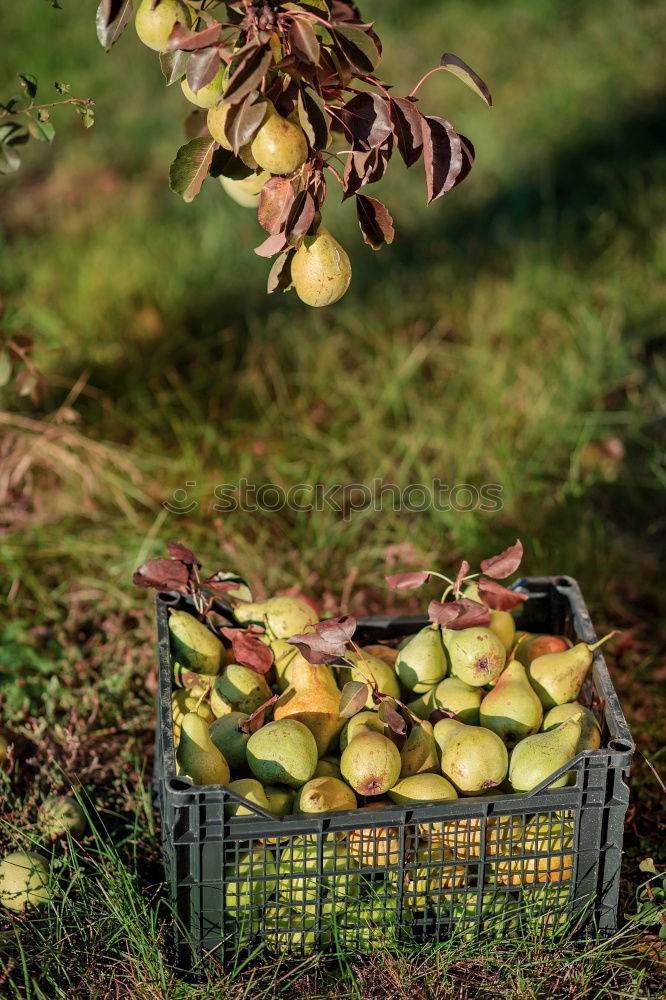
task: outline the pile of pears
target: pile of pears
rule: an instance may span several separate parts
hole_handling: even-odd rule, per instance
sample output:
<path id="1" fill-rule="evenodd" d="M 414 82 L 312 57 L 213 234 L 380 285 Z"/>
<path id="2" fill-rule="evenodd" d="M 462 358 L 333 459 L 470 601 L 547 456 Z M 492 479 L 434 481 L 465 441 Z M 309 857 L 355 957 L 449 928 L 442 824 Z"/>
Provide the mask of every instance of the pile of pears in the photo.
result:
<path id="1" fill-rule="evenodd" d="M 178 772 L 199 784 L 224 784 L 246 801 L 227 805 L 229 816 L 249 815 L 255 806 L 264 816 L 306 815 L 353 809 L 366 812 L 351 832 L 330 843 L 332 869 L 341 861 L 346 901 L 352 889 L 349 864 L 391 875 L 401 859 L 400 830 L 372 825 L 372 809 L 379 805 L 432 803 L 464 796 L 492 796 L 531 791 L 565 766 L 581 751 L 599 748 L 602 734 L 594 714 L 577 701 L 596 647 L 557 636 L 517 633 L 510 613 L 492 611 L 489 625 L 454 631 L 430 624 L 395 647 L 377 644 L 355 650 L 338 663 L 311 664 L 288 639 L 312 629 L 319 618 L 310 604 L 298 598 L 280 596 L 236 606 L 239 622 L 264 626 L 260 638 L 273 650 L 274 664 L 267 676 L 232 661 L 223 642 L 187 611 L 172 610 L 169 621 L 174 677 L 172 704 Z M 485 852 L 493 884 L 518 887 L 565 882 L 572 874 L 573 821 L 553 823 L 545 814 L 529 817 L 488 818 L 485 822 Z M 465 861 L 480 855 L 481 819 L 422 822 L 410 838 L 404 899 L 414 908 L 436 905 L 466 882 Z M 312 879 L 293 879 L 303 865 L 314 878 L 317 873 L 316 849 L 302 838 L 280 837 L 279 828 L 268 849 L 278 888 L 284 882 L 286 895 L 271 914 L 274 935 L 291 926 L 287 910 L 295 904 L 306 917 L 312 904 Z M 401 735 L 385 724 L 371 694 L 352 717 L 340 716 L 342 689 L 349 680 L 373 681 L 382 694 L 408 705 L 407 731 Z M 261 858 L 243 857 L 249 874 L 233 885 L 244 901 L 265 902 L 267 848 L 260 848 Z M 260 728 L 246 732 L 242 724 L 276 692 L 277 698 Z M 326 895 L 333 912 L 341 912 L 334 877 Z M 565 770 L 549 787 L 564 786 L 570 777 Z M 252 874 L 256 863 L 264 874 L 257 881 Z M 240 903 L 227 899 L 231 911 Z"/>
<path id="2" fill-rule="evenodd" d="M 220 182 L 226 193 L 239 204 L 245 207 L 258 208 L 262 188 L 271 177 L 291 176 L 302 169 L 310 155 L 308 141 L 296 114 L 283 118 L 270 100 L 266 100 L 264 117 L 250 142 L 239 150 L 239 157 L 253 173 L 241 180 L 220 176 Z M 351 264 L 346 251 L 324 226 L 318 225 L 316 230 L 303 238 L 294 255 L 291 266 L 292 282 L 299 297 L 305 304 L 315 307 L 330 305 L 343 297 L 351 282 Z M 189 8 L 179 0 L 163 0 L 155 7 L 153 0 L 142 0 L 135 18 L 135 28 L 140 40 L 152 50 L 163 53 L 175 24 L 179 22 L 188 28 L 192 24 Z M 228 151 L 232 148 L 225 132 L 225 124 L 231 105 L 221 101 L 229 81 L 227 68 L 223 63 L 213 79 L 195 92 L 184 77 L 181 83 L 182 92 L 188 101 L 207 112 L 207 127 L 212 138 Z"/>

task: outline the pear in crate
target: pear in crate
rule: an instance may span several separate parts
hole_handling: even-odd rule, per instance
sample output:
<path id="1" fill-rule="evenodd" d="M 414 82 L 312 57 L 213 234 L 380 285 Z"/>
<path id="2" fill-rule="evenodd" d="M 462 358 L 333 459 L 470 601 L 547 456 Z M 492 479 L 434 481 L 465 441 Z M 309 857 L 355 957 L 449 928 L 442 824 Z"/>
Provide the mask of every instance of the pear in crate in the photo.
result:
<path id="1" fill-rule="evenodd" d="M 350 854 L 354 856 L 362 866 L 376 868 L 389 868 L 398 865 L 400 859 L 401 841 L 400 828 L 396 826 L 392 827 L 378 826 L 362 826 L 366 821 L 361 812 L 359 815 L 358 826 L 349 832 L 348 839 Z M 365 806 L 363 811 L 385 807 L 389 803 L 382 801 L 369 803 Z"/>
<path id="2" fill-rule="evenodd" d="M 341 756 L 341 770 L 343 777 L 358 794 L 368 796 L 384 794 L 395 784 L 399 777 L 402 763 L 399 751 L 392 741 L 380 733 L 362 727 L 349 743 Z"/>
<path id="3" fill-rule="evenodd" d="M 516 633 L 515 619 L 509 612 L 505 611 L 488 608 L 490 619 L 488 627 L 495 633 L 502 643 L 508 655 L 512 649 L 515 641 Z M 470 583 L 464 588 L 463 593 L 465 597 L 483 604 L 483 600 L 479 595 L 478 584 L 474 583 Z"/>
<path id="4" fill-rule="evenodd" d="M 319 759 L 315 772 L 314 777 L 331 777 L 341 779 L 340 761 L 338 757 L 331 755 Z"/>
<path id="5" fill-rule="evenodd" d="M 273 712 L 274 719 L 296 719 L 306 725 L 315 738 L 318 756 L 324 756 L 332 744 L 336 744 L 340 732 L 344 724 L 344 719 L 340 717 L 340 706 L 341 692 L 317 664 L 312 664 L 301 658 L 302 662 L 298 661 L 292 667 L 290 676 L 291 682 L 275 704 Z"/>
<path id="6" fill-rule="evenodd" d="M 191 689 L 177 689 L 172 696 L 172 710 L 174 741 L 176 746 L 180 740 L 182 720 L 188 712 L 195 712 L 208 723 L 212 722 L 215 717 L 208 703 L 201 699 L 205 693 L 203 688 L 195 687 Z"/>
<path id="7" fill-rule="evenodd" d="M 581 735 L 583 716 L 582 712 L 572 716 L 554 729 L 546 733 L 537 733 L 521 741 L 512 751 L 509 769 L 509 782 L 514 792 L 526 792 L 532 790 L 565 765 L 575 757 Z M 557 788 L 567 784 L 569 775 L 563 774 L 548 787 Z"/>
<path id="8" fill-rule="evenodd" d="M 415 909 L 425 909 L 431 906 L 448 909 L 454 896 L 450 890 L 462 887 L 465 883 L 467 876 L 467 868 L 458 863 L 449 849 L 439 846 L 427 846 L 416 851 L 415 862 L 420 866 L 409 873 L 406 880 L 405 891 L 408 905 Z"/>
<path id="9" fill-rule="evenodd" d="M 226 760 L 211 740 L 208 723 L 195 712 L 189 712 L 183 717 L 181 725 L 181 735 L 176 757 L 181 773 L 189 776 L 195 785 L 218 784 L 229 785 L 230 771 Z"/>
<path id="10" fill-rule="evenodd" d="M 485 857 L 497 856 L 507 849 L 508 831 L 507 827 L 499 822 L 496 817 L 490 816 L 485 819 L 478 817 L 473 817 L 447 821 L 433 825 L 443 844 L 459 858 L 477 858 L 481 856 L 483 835 L 485 827 Z"/>
<path id="11" fill-rule="evenodd" d="M 423 694 L 444 678 L 447 672 L 447 656 L 442 639 L 442 633 L 439 627 L 427 626 L 411 638 L 400 650 L 396 662 L 396 672 L 401 683 L 416 694 Z"/>
<path id="12" fill-rule="evenodd" d="M 211 630 L 186 611 L 172 610 L 169 617 L 169 626 L 173 657 L 192 671 L 209 676 L 217 675 L 224 662 L 224 646 Z"/>
<path id="13" fill-rule="evenodd" d="M 497 735 L 489 730 L 479 727 L 468 726 L 453 719 L 442 719 L 434 726 L 434 734 L 441 751 L 441 760 L 440 764 L 442 773 L 456 788 L 460 794 L 476 796 L 492 790 L 500 785 L 506 776 L 508 767 L 508 755 L 505 745 Z"/>
<path id="14" fill-rule="evenodd" d="M 502 642 L 491 629 L 483 626 L 477 626 L 458 631 L 446 630 L 445 641 L 450 663 L 450 675 L 472 686 L 481 687 L 494 684 L 504 669 L 506 658 L 506 651 Z"/>
<path id="15" fill-rule="evenodd" d="M 364 655 L 367 653 L 385 662 L 394 668 L 398 654 L 398 649 L 380 644 L 372 644 L 362 647 Z"/>
<path id="16" fill-rule="evenodd" d="M 407 707 L 413 715 L 422 720 L 427 720 L 432 712 L 436 707 L 434 703 L 434 694 L 438 685 L 433 685 L 416 698 L 407 702 Z"/>
<path id="17" fill-rule="evenodd" d="M 247 743 L 250 735 L 240 730 L 239 725 L 248 718 L 247 714 L 237 711 L 232 711 L 212 721 L 209 728 L 212 741 L 225 758 L 233 774 L 242 774 L 248 770 L 247 757 Z"/>
<path id="18" fill-rule="evenodd" d="M 355 809 L 357 808 L 357 801 L 355 793 L 344 781 L 335 777 L 313 777 L 299 789 L 293 808 L 293 812 L 306 814 Z"/>
<path id="19" fill-rule="evenodd" d="M 481 688 L 467 684 L 455 677 L 447 677 L 435 687 L 432 697 L 432 710 L 439 709 L 454 713 L 459 722 L 469 725 L 478 725 L 480 706 L 485 693 Z"/>
<path id="20" fill-rule="evenodd" d="M 480 706 L 480 724 L 498 735 L 508 747 L 512 747 L 521 740 L 539 730 L 543 717 L 543 708 L 539 698 L 531 686 L 524 667 L 519 661 L 513 660 L 508 665 L 491 690 L 484 698 Z"/>
<path id="21" fill-rule="evenodd" d="M 274 816 L 279 817 L 291 814 L 296 793 L 295 789 L 282 785 L 274 784 L 264 785 L 264 791 L 269 802 L 269 810 Z"/>
<path id="22" fill-rule="evenodd" d="M 581 720 L 581 736 L 576 752 L 598 749 L 601 745 L 601 732 L 599 724 L 593 712 L 576 702 L 572 702 L 557 706 L 549 710 L 544 717 L 541 728 L 545 732 L 552 730 L 572 716 L 582 712 L 583 716 Z"/>
<path id="23" fill-rule="evenodd" d="M 231 918 L 239 922 L 248 918 L 250 910 L 264 905 L 272 899 L 276 886 L 276 865 L 273 853 L 262 846 L 241 853 L 237 861 L 233 854 L 225 866 L 224 878 L 225 882 L 225 909 Z"/>
<path id="24" fill-rule="evenodd" d="M 229 783 L 229 789 L 250 802 L 266 810 L 271 811 L 269 801 L 263 786 L 256 778 L 241 778 Z M 225 808 L 226 815 L 231 816 L 257 815 L 251 808 L 235 801 L 230 801 Z"/>
<path id="25" fill-rule="evenodd" d="M 212 711 L 218 718 L 233 712 L 239 712 L 249 715 L 267 701 L 271 696 L 271 691 L 264 677 L 248 667 L 231 662 L 225 669 L 223 673 L 216 678 L 210 696 L 210 703 Z"/>
<path id="26" fill-rule="evenodd" d="M 367 730 L 373 731 L 386 736 L 386 728 L 379 716 L 377 711 L 363 710 L 346 721 L 340 733 L 339 744 L 340 751 L 343 752 L 352 740 L 359 732 Z"/>
<path id="27" fill-rule="evenodd" d="M 322 919 L 322 913 L 318 922 L 316 915 L 305 915 L 302 910 L 294 907 L 278 906 L 267 909 L 265 915 L 265 929 L 262 935 L 263 942 L 268 950 L 279 957 L 285 954 L 296 956 L 307 956 L 329 946 L 333 939 L 330 923 Z"/>
<path id="28" fill-rule="evenodd" d="M 413 725 L 400 751 L 401 763 L 400 779 L 421 773 L 439 771 L 439 757 L 437 744 L 434 738 L 432 725 L 427 721 L 423 720 L 418 724 Z"/>
<path id="29" fill-rule="evenodd" d="M 234 609 L 236 619 L 243 624 L 264 624 L 271 639 L 286 639 L 306 631 L 308 627 L 314 625 L 319 619 L 312 606 L 302 599 L 283 595 L 269 598 L 260 602 L 250 602 L 239 604 Z"/>
<path id="30" fill-rule="evenodd" d="M 561 636 L 551 635 L 534 635 L 526 634 L 525 639 L 517 645 L 515 656 L 524 666 L 528 666 L 535 659 L 539 656 L 556 652 L 563 652 L 571 648 L 572 644 L 569 639 Z"/>
<path id="31" fill-rule="evenodd" d="M 247 757 L 251 772 L 264 784 L 284 784 L 294 788 L 299 788 L 314 776 L 318 758 L 316 741 L 308 727 L 296 719 L 284 719 L 267 723 L 250 736 L 247 746 Z"/>
<path id="32" fill-rule="evenodd" d="M 363 682 L 367 680 L 374 681 L 380 692 L 396 698 L 400 697 L 400 686 L 398 678 L 393 667 L 384 660 L 376 657 L 364 650 L 362 659 L 357 653 L 349 653 L 348 658 L 356 665 L 352 667 L 342 667 L 339 672 L 341 686 L 351 680 Z M 372 694 L 369 692 L 365 707 L 370 710 L 374 705 Z"/>
<path id="33" fill-rule="evenodd" d="M 404 805 L 452 799 L 458 798 L 457 793 L 451 782 L 441 775 L 432 773 L 423 773 L 400 779 L 387 793 L 393 802 Z"/>
<path id="34" fill-rule="evenodd" d="M 327 890 L 338 905 L 343 906 L 345 897 L 358 898 L 360 883 L 358 866 L 354 858 L 349 856 L 346 842 L 326 837 L 321 845 L 321 871 L 319 867 L 317 834 L 294 837 L 280 853 L 278 891 L 280 897 L 294 906 L 305 908 L 316 901 L 318 881 Z"/>
<path id="35" fill-rule="evenodd" d="M 25 908 L 36 908 L 49 902 L 52 896 L 49 881 L 49 867 L 45 859 L 35 852 L 27 852 L 19 850 L 6 854 L 0 862 L 0 903 L 11 911 L 19 913 Z"/>
<path id="36" fill-rule="evenodd" d="M 531 662 L 528 669 L 530 681 L 546 709 L 577 700 L 584 680 L 592 664 L 594 651 L 616 633 L 611 633 L 594 644 L 580 642 L 571 648 L 561 652 L 547 653 L 538 657 Z"/>

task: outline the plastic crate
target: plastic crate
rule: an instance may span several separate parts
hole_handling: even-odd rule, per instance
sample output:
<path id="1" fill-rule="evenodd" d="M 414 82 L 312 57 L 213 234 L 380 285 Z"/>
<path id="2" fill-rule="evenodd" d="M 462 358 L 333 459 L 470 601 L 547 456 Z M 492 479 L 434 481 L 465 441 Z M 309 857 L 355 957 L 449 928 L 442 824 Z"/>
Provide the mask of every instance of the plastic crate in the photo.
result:
<path id="1" fill-rule="evenodd" d="M 529 794 L 463 798 L 414 806 L 387 805 L 369 809 L 276 819 L 222 786 L 197 786 L 176 774 L 171 710 L 172 670 L 167 622 L 169 607 L 188 608 L 187 600 L 171 593 L 157 597 L 159 678 L 154 787 L 161 814 L 165 872 L 176 919 L 175 958 L 182 967 L 209 953 L 224 961 L 241 947 L 265 946 L 277 953 L 325 951 L 341 946 L 360 951 L 400 937 L 416 941 L 451 936 L 502 935 L 539 921 L 548 928 L 573 923 L 578 932 L 605 935 L 616 929 L 624 819 L 628 803 L 628 774 L 634 746 L 601 651 L 595 652 L 593 668 L 581 696 L 602 724 L 602 749 L 584 752 Z M 517 624 L 531 631 L 552 632 L 591 642 L 597 638 L 577 583 L 570 577 L 520 579 L 514 586 L 531 593 Z M 422 616 L 360 618 L 356 636 L 362 643 L 395 638 L 415 632 L 427 622 Z M 244 801 L 253 815 L 228 818 L 224 805 Z M 570 770 L 575 783 L 547 791 L 556 777 Z M 307 864 L 301 862 L 305 837 Z"/>

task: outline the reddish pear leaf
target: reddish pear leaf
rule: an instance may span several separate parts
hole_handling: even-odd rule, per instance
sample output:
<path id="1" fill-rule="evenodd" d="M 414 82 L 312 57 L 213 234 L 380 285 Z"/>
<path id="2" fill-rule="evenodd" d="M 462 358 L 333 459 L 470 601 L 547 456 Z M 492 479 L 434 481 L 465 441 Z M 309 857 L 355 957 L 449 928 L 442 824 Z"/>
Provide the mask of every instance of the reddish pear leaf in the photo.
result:
<path id="1" fill-rule="evenodd" d="M 356 619 L 351 616 L 343 616 L 314 624 L 313 631 L 293 636 L 286 641 L 297 647 L 309 663 L 325 663 L 344 655 L 346 651 L 346 645 L 352 637 L 356 628 Z"/>
<path id="2" fill-rule="evenodd" d="M 368 182 L 370 173 L 369 160 L 372 155 L 372 150 L 367 151 L 352 151 L 348 154 L 343 177 L 343 189 L 345 193 L 344 198 L 350 197 Z"/>
<path id="3" fill-rule="evenodd" d="M 338 45 L 352 66 L 363 73 L 371 73 L 376 67 L 380 60 L 380 53 L 374 41 L 367 32 L 360 28 L 333 24 L 333 29 Z"/>
<path id="4" fill-rule="evenodd" d="M 224 131 L 235 155 L 239 153 L 240 149 L 251 141 L 266 116 L 267 104 L 263 99 L 251 101 L 251 95 L 247 95 L 244 99 L 237 104 L 231 106 L 226 116 Z"/>
<path id="5" fill-rule="evenodd" d="M 459 593 L 461 585 L 465 576 L 469 573 L 470 565 L 466 560 L 463 560 L 458 570 L 454 583 L 454 593 L 457 597 Z"/>
<path id="6" fill-rule="evenodd" d="M 523 594 L 507 588 L 497 583 L 481 578 L 478 583 L 479 596 L 489 608 L 496 610 L 509 611 L 516 607 L 523 601 L 528 599 L 529 595 Z"/>
<path id="7" fill-rule="evenodd" d="M 280 232 L 269 236 L 264 242 L 253 250 L 257 255 L 265 257 L 271 257 L 284 250 L 288 247 L 288 242 L 284 233 Z"/>
<path id="8" fill-rule="evenodd" d="M 169 591 L 173 590 L 185 593 L 188 591 L 189 569 L 183 562 L 165 558 L 157 558 L 142 564 L 133 575 L 133 583 L 139 587 L 152 588 Z"/>
<path id="9" fill-rule="evenodd" d="M 422 116 L 413 102 L 405 98 L 391 98 L 389 105 L 391 122 L 398 149 L 405 163 L 408 167 L 414 164 L 420 157 L 423 151 Z"/>
<path id="10" fill-rule="evenodd" d="M 189 86 L 195 93 L 213 80 L 219 70 L 221 64 L 218 51 L 216 46 L 200 49 L 192 53 L 188 59 L 186 76 Z"/>
<path id="11" fill-rule="evenodd" d="M 394 235 L 393 220 L 383 203 L 375 199 L 357 193 L 356 198 L 358 219 L 364 241 L 374 249 L 378 250 L 385 244 L 389 244 L 393 241 Z"/>
<path id="12" fill-rule="evenodd" d="M 422 130 L 428 204 L 440 197 L 452 188 L 462 168 L 461 140 L 448 121 L 434 116 L 422 116 Z"/>
<path id="13" fill-rule="evenodd" d="M 189 53 L 184 51 L 175 50 L 164 52 L 159 54 L 160 67 L 166 81 L 166 85 L 169 86 L 181 80 L 185 74 L 189 57 Z"/>
<path id="14" fill-rule="evenodd" d="M 288 240 L 292 243 L 297 242 L 311 227 L 315 217 L 316 207 L 314 200 L 309 191 L 301 191 L 296 197 L 290 210 L 286 223 L 285 230 Z"/>
<path id="15" fill-rule="evenodd" d="M 516 543 L 506 549 L 501 553 L 488 559 L 482 561 L 480 565 L 483 573 L 495 579 L 502 579 L 508 577 L 518 569 L 522 560 L 523 552 L 522 542 L 518 538 Z"/>
<path id="16" fill-rule="evenodd" d="M 433 601 L 429 605 L 428 614 L 431 621 L 454 630 L 460 630 L 475 626 L 486 625 L 490 622 L 489 610 L 483 605 L 467 598 L 461 598 L 455 601 L 444 603 Z"/>
<path id="17" fill-rule="evenodd" d="M 305 133 L 309 142 L 313 149 L 326 149 L 330 143 L 331 118 L 325 108 L 323 100 L 315 90 L 308 86 L 303 86 L 298 94 L 297 107 L 299 122 Z"/>
<path id="18" fill-rule="evenodd" d="M 395 709 L 391 705 L 387 700 L 381 702 L 378 712 L 380 720 L 394 732 L 399 735 L 404 735 L 406 732 L 406 722 L 402 715 Z"/>
<path id="19" fill-rule="evenodd" d="M 191 550 L 180 543 L 175 541 L 169 541 L 167 544 L 167 550 L 172 559 L 182 562 L 189 566 L 201 567 L 201 564 Z"/>
<path id="20" fill-rule="evenodd" d="M 344 685 L 339 705 L 339 716 L 343 718 L 350 718 L 362 710 L 365 706 L 370 692 L 367 684 L 359 681 L 349 681 Z"/>
<path id="21" fill-rule="evenodd" d="M 474 163 L 475 155 L 475 150 L 471 141 L 463 135 L 459 134 L 459 138 L 461 143 L 462 167 L 454 183 L 454 187 L 463 182 L 469 174 Z"/>
<path id="22" fill-rule="evenodd" d="M 101 0 L 100 5 L 100 9 L 104 24 L 108 25 L 117 18 L 127 0 Z"/>
<path id="23" fill-rule="evenodd" d="M 225 580 L 220 580 L 214 576 L 202 580 L 202 587 L 211 591 L 214 593 L 221 595 L 237 590 L 239 586 L 237 581 L 229 579 Z"/>
<path id="24" fill-rule="evenodd" d="M 274 176 L 268 180 L 261 190 L 258 212 L 258 220 L 261 226 L 270 234 L 277 234 L 283 227 L 295 198 L 294 188 L 291 180 L 286 177 Z"/>
<path id="25" fill-rule="evenodd" d="M 309 21 L 304 18 L 295 17 L 290 28 L 288 37 L 291 49 L 300 59 L 307 63 L 318 65 L 320 54 L 320 45 L 312 25 Z"/>
<path id="26" fill-rule="evenodd" d="M 296 249 L 292 248 L 290 250 L 280 253 L 274 262 L 269 273 L 267 284 L 267 292 L 270 294 L 279 288 L 286 292 L 292 285 L 291 270 L 291 262 Z"/>
<path id="27" fill-rule="evenodd" d="M 120 37 L 130 20 L 133 9 L 132 0 L 101 0 L 96 15 L 96 30 L 99 42 L 108 52 Z"/>
<path id="28" fill-rule="evenodd" d="M 386 576 L 385 578 L 389 587 L 393 589 L 404 590 L 412 590 L 418 588 L 430 580 L 430 573 L 427 571 L 417 571 L 413 572 L 403 572 Z"/>
<path id="29" fill-rule="evenodd" d="M 170 186 L 172 190 L 181 195 L 186 202 L 191 202 L 199 192 L 203 182 L 208 173 L 216 143 L 211 137 L 207 136 L 191 140 L 179 149 L 176 158 L 172 163 L 170 169 Z"/>
<path id="30" fill-rule="evenodd" d="M 226 88 L 222 98 L 223 103 L 237 103 L 253 90 L 258 89 L 271 64 L 272 54 L 269 48 L 253 47 L 240 61 Z"/>
<path id="31" fill-rule="evenodd" d="M 266 674 L 272 668 L 274 657 L 271 648 L 257 638 L 255 634 L 247 630 L 227 627 L 218 630 L 232 643 L 234 661 L 245 666 L 259 674 Z"/>
<path id="32" fill-rule="evenodd" d="M 239 721 L 238 726 L 239 731 L 250 735 L 260 729 L 264 724 L 266 712 L 279 698 L 279 694 L 275 694 L 260 706 L 249 716 Z"/>
<path id="33" fill-rule="evenodd" d="M 379 95 L 367 92 L 363 92 L 356 95 L 343 106 L 337 113 L 346 134 L 355 149 L 368 150 L 380 145 L 391 135 L 392 129 L 389 111 L 388 101 Z"/>
<path id="34" fill-rule="evenodd" d="M 463 60 L 451 53 L 445 53 L 441 58 L 440 63 L 440 67 L 454 74 L 483 99 L 488 106 L 492 106 L 492 98 L 489 89 L 483 80 Z"/>
<path id="35" fill-rule="evenodd" d="M 222 26 L 218 23 L 200 31 L 192 32 L 180 22 L 176 22 L 167 42 L 166 50 L 174 50 L 193 51 L 198 49 L 207 48 L 219 41 Z"/>

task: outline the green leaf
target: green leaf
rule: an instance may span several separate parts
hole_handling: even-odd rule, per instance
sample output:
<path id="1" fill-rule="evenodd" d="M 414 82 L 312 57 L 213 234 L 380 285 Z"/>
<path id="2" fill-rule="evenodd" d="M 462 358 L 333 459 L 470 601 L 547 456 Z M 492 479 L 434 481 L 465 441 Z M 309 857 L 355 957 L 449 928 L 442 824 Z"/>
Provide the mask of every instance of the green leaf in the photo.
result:
<path id="1" fill-rule="evenodd" d="M 441 58 L 440 63 L 440 67 L 455 75 L 471 89 L 480 96 L 489 107 L 492 106 L 492 98 L 489 89 L 485 83 L 463 60 L 451 53 L 445 53 Z"/>
<path id="2" fill-rule="evenodd" d="M 12 373 L 12 362 L 10 354 L 5 348 L 0 351 L 0 387 L 6 386 L 10 380 Z"/>
<path id="3" fill-rule="evenodd" d="M 178 151 L 176 158 L 172 163 L 170 169 L 170 186 L 173 191 L 181 195 L 186 202 L 191 202 L 199 192 L 210 167 L 216 143 L 210 136 L 196 138 L 182 146 Z"/>
<path id="4" fill-rule="evenodd" d="M 0 146 L 0 174 L 9 174 L 17 171 L 20 165 L 20 158 L 17 152 L 10 146 L 4 144 Z"/>
<path id="5" fill-rule="evenodd" d="M 639 869 L 641 872 L 648 873 L 652 875 L 657 875 L 659 874 L 655 866 L 654 862 L 652 858 L 647 858 L 639 863 Z"/>
<path id="6" fill-rule="evenodd" d="M 54 81 L 54 87 L 57 93 L 64 95 L 69 94 L 70 90 L 70 85 L 64 82 L 58 81 Z"/>
<path id="7" fill-rule="evenodd" d="M 36 96 L 37 90 L 37 80 L 35 76 L 31 74 L 24 74 L 20 73 L 18 76 L 20 83 L 27 95 L 32 100 Z"/>
<path id="8" fill-rule="evenodd" d="M 159 57 L 161 69 L 166 81 L 167 86 L 171 86 L 172 84 L 181 80 L 185 74 L 189 56 L 189 52 L 182 50 L 174 50 L 160 53 Z"/>
<path id="9" fill-rule="evenodd" d="M 339 716 L 343 718 L 349 718 L 356 714 L 363 709 L 367 701 L 369 693 L 369 689 L 366 683 L 358 681 L 349 681 L 344 686 L 340 700 Z"/>
<path id="10" fill-rule="evenodd" d="M 55 130 L 53 125 L 48 121 L 44 121 L 30 117 L 28 118 L 28 129 L 32 137 L 38 140 L 52 142 L 55 135 Z"/>
<path id="11" fill-rule="evenodd" d="M 93 102 L 87 102 L 84 104 L 77 105 L 77 110 L 81 117 L 85 128 L 91 128 L 94 124 L 95 116 L 94 106 Z"/>

